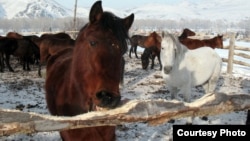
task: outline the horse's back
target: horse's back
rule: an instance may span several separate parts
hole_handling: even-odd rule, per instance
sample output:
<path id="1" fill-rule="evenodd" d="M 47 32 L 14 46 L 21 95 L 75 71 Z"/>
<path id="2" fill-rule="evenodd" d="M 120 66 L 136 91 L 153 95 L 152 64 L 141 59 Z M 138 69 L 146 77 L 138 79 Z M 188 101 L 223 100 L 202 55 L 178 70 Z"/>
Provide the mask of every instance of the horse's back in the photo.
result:
<path id="1" fill-rule="evenodd" d="M 221 57 L 217 54 L 215 50 L 214 50 L 210 47 L 204 47 L 193 50 L 189 50 L 185 57 L 185 61 L 184 63 L 187 67 L 188 71 L 193 72 L 191 73 L 195 79 L 193 79 L 193 85 L 200 85 L 205 82 L 215 73 L 220 72 L 221 68 L 221 64 L 222 62 Z"/>
<path id="2" fill-rule="evenodd" d="M 196 39 L 186 38 L 179 41 L 189 49 L 195 49 L 205 46 L 205 44 L 202 40 Z"/>

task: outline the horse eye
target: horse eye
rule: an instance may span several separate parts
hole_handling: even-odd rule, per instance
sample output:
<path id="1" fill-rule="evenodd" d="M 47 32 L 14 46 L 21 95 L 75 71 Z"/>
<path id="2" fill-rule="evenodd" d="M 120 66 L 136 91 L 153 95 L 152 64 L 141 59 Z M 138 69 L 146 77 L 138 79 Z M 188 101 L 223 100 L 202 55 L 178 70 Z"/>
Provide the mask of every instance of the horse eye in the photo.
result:
<path id="1" fill-rule="evenodd" d="M 89 41 L 90 46 L 94 46 L 92 47 L 96 46 L 97 42 L 95 41 Z"/>

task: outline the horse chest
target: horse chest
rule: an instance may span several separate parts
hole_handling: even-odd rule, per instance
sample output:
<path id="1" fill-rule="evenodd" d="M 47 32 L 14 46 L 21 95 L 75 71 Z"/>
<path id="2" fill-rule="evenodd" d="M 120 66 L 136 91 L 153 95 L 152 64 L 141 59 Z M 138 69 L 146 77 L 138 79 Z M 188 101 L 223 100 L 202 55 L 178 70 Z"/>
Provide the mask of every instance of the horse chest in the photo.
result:
<path id="1" fill-rule="evenodd" d="M 173 86 L 177 86 L 177 87 L 181 86 L 185 83 L 187 83 L 189 82 L 185 80 L 190 80 L 190 75 L 186 73 L 181 73 L 181 71 L 173 70 L 169 75 L 163 74 L 163 78 L 165 79 L 167 84 Z"/>

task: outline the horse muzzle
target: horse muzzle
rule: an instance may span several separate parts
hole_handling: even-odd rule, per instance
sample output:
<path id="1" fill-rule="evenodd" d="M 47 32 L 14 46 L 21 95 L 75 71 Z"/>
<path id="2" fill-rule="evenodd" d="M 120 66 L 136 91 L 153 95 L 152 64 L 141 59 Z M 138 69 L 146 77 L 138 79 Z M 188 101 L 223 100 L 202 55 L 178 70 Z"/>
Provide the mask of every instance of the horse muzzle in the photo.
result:
<path id="1" fill-rule="evenodd" d="M 121 97 L 122 96 L 116 96 L 118 95 L 107 91 L 101 91 L 97 93 L 96 92 L 96 96 L 99 101 L 100 101 L 98 105 L 99 106 L 105 108 L 114 108 L 120 103 Z"/>
<path id="2" fill-rule="evenodd" d="M 163 70 L 165 74 L 169 74 L 172 70 L 172 66 L 164 66 Z"/>

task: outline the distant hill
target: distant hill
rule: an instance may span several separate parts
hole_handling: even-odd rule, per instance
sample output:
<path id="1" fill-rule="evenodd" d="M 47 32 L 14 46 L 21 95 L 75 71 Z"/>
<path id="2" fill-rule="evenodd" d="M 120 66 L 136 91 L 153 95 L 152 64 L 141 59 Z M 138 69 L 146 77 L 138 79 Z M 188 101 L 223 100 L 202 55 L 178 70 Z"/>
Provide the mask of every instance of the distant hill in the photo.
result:
<path id="1" fill-rule="evenodd" d="M 235 1 L 231 0 L 205 0 L 194 2 L 190 2 L 183 0 L 182 2 L 175 4 L 170 5 L 166 4 L 152 3 L 146 3 L 141 5 L 137 7 L 129 8 L 125 8 L 124 10 L 105 7 L 103 9 L 113 12 L 118 15 L 123 17 L 131 13 L 135 13 L 135 19 L 151 19 L 168 20 L 193 19 L 212 20 L 210 21 L 220 20 L 224 22 L 232 22 L 241 20 L 250 19 L 250 7 L 250 0 L 239 0 Z M 73 9 L 68 9 L 64 7 L 58 3 L 54 0 L 0 0 L 0 18 L 5 18 L 9 19 L 16 18 L 21 18 L 25 17 L 28 18 L 47 17 L 51 18 L 72 17 L 73 15 Z M 90 7 L 78 7 L 77 12 L 77 17 L 83 17 L 87 18 Z M 74 1 L 71 2 L 74 3 Z"/>
<path id="2" fill-rule="evenodd" d="M 70 16 L 70 15 L 72 12 L 53 0 L 0 0 L 0 17 L 3 18 L 11 19 L 14 18 L 35 18 L 42 17 L 57 18 Z"/>

